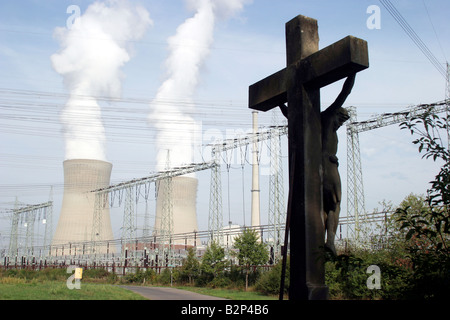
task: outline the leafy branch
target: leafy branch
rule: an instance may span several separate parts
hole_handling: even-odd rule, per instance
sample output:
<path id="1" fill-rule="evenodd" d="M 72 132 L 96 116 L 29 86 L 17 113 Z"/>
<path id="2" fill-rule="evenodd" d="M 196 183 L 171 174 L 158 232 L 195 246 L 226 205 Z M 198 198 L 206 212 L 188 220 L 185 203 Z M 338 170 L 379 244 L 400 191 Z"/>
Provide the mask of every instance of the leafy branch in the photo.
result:
<path id="1" fill-rule="evenodd" d="M 426 202 L 426 209 L 421 210 L 419 214 L 410 214 L 410 207 L 397 209 L 398 221 L 402 223 L 400 228 L 408 230 L 406 234 L 405 240 L 410 241 L 412 238 L 419 242 L 424 249 L 432 249 L 442 253 L 449 254 L 450 225 L 449 207 L 450 201 L 450 156 L 448 148 L 444 145 L 443 132 L 448 133 L 448 119 L 440 117 L 434 113 L 432 108 L 420 116 L 413 117 L 400 125 L 401 129 L 410 131 L 411 135 L 415 135 L 419 137 L 412 142 L 418 146 L 419 153 L 423 154 L 422 158 L 442 161 L 443 165 L 433 181 L 430 182 L 431 188 L 427 191 Z M 419 241 L 427 239 L 427 244 Z"/>

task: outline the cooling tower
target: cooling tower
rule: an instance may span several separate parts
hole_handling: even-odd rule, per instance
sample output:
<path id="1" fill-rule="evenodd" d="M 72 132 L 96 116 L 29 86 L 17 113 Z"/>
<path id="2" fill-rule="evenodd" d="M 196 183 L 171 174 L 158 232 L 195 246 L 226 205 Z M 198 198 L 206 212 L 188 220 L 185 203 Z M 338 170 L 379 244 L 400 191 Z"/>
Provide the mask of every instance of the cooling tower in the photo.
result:
<path id="1" fill-rule="evenodd" d="M 196 210 L 196 201 L 198 182 L 199 181 L 195 178 L 183 176 L 172 178 L 172 199 L 171 199 L 173 219 L 173 231 L 174 237 L 172 243 L 175 244 L 185 245 L 185 244 L 193 246 L 194 244 L 193 232 L 198 230 Z M 159 235 L 163 234 L 161 224 L 163 220 L 164 208 L 168 204 L 167 181 L 165 180 L 157 181 L 157 192 L 156 214 L 154 231 L 155 235 Z M 187 237 L 179 234 L 190 233 Z"/>
<path id="2" fill-rule="evenodd" d="M 64 244 L 64 254 L 75 254 L 90 253 L 91 248 L 80 243 L 92 240 L 92 231 L 95 203 L 95 194 L 89 191 L 109 187 L 112 164 L 103 161 L 95 160 L 68 160 L 64 162 L 64 191 L 62 205 L 59 219 L 55 233 L 53 238 L 52 245 L 60 247 Z M 109 206 L 101 210 L 102 217 L 101 218 L 102 224 L 100 228 L 101 232 L 97 237 L 98 241 L 107 240 L 112 240 L 113 236 L 110 219 Z M 113 253 L 115 248 L 107 246 L 106 243 L 96 247 L 96 253 Z M 63 254 L 59 250 L 58 255 Z"/>

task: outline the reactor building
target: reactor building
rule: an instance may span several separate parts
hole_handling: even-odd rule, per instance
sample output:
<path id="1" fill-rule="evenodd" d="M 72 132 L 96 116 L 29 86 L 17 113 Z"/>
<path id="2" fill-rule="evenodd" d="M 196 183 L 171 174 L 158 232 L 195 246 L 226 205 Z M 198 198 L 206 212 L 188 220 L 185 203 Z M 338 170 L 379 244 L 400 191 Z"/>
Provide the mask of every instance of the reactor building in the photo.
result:
<path id="1" fill-rule="evenodd" d="M 89 192 L 98 189 L 109 187 L 112 168 L 112 164 L 104 161 L 96 160 L 76 159 L 74 160 L 67 160 L 63 162 L 64 172 L 64 191 L 61 210 L 57 226 L 52 241 L 52 246 L 59 250 L 56 255 L 69 254 L 75 254 L 89 253 L 86 245 L 92 238 L 92 231 L 94 215 L 95 201 L 95 193 Z M 110 212 L 109 207 L 101 208 L 101 227 L 100 225 L 101 234 L 96 235 L 96 239 L 105 244 L 96 248 L 96 253 L 115 253 L 114 246 L 110 247 L 106 245 L 107 241 L 113 240 L 113 234 L 111 225 Z"/>

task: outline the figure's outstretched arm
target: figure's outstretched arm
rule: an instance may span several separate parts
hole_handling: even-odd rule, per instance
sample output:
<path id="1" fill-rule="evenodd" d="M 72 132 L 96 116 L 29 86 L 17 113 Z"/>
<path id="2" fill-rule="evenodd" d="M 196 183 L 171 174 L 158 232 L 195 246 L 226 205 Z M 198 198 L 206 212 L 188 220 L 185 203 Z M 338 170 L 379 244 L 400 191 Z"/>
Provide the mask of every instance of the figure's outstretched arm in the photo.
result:
<path id="1" fill-rule="evenodd" d="M 287 118 L 288 118 L 288 107 L 284 104 L 280 105 L 279 106 L 279 107 L 283 115 Z"/>
<path id="2" fill-rule="evenodd" d="M 344 103 L 347 98 L 350 94 L 354 85 L 356 74 L 357 73 L 350 75 L 346 80 L 344 84 L 341 92 L 333 104 L 329 107 L 330 111 L 340 108 Z"/>

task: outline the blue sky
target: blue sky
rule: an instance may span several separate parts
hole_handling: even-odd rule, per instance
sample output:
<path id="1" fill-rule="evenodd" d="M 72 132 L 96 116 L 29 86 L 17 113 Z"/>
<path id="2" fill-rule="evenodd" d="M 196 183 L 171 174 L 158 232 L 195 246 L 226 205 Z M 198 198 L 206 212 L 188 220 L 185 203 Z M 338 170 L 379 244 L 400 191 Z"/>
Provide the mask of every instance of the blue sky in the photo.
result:
<path id="1" fill-rule="evenodd" d="M 202 122 L 204 130 L 216 130 L 226 137 L 227 133 L 250 129 L 251 113 L 247 107 L 248 86 L 257 81 L 285 67 L 285 51 L 284 24 L 299 14 L 317 19 L 319 24 L 320 44 L 322 48 L 348 35 L 353 35 L 369 42 L 370 68 L 358 74 L 354 90 L 345 106 L 356 106 L 361 120 L 378 113 L 401 111 L 412 105 L 442 101 L 445 97 L 445 79 L 436 70 L 378 1 L 353 0 L 349 1 L 253 0 L 232 18 L 217 22 L 211 52 L 203 64 L 199 84 L 195 92 L 196 120 Z M 57 113 L 64 105 L 67 92 L 60 75 L 53 70 L 50 59 L 60 48 L 53 34 L 56 27 L 64 27 L 69 16 L 66 11 L 70 5 L 79 5 L 82 15 L 93 1 L 22 0 L 0 2 L 0 105 L 7 105 L 26 100 L 30 105 L 21 121 L 10 119 L 14 111 L 0 111 L 0 209 L 9 208 L 16 196 L 25 203 L 47 202 L 50 186 L 54 186 L 55 214 L 57 218 L 62 197 L 64 145 Z M 136 125 L 136 120 L 146 117 L 147 105 L 155 96 L 165 74 L 164 62 L 167 56 L 167 38 L 175 34 L 177 27 L 193 14 L 182 0 L 131 1 L 147 8 L 153 23 L 142 39 L 132 43 L 132 58 L 123 68 L 122 95 L 124 102 L 117 104 L 105 103 L 102 107 L 111 124 L 107 129 L 107 158 L 114 164 L 112 180 L 116 182 L 144 176 L 155 168 L 154 132 L 141 123 L 139 130 L 128 129 Z M 395 125 L 361 134 L 361 145 L 367 208 L 370 212 L 383 199 L 397 204 L 411 192 L 424 193 L 430 181 L 437 172 L 437 166 L 421 159 L 411 142 L 412 138 Z M 448 14 L 450 2 L 442 0 L 425 1 L 393 0 L 394 4 L 441 63 L 445 63 L 450 54 Z M 244 205 L 240 193 L 242 183 L 239 163 L 234 163 L 229 179 L 233 189 L 231 200 L 227 199 L 227 174 L 223 168 L 224 196 L 224 220 L 228 222 L 228 211 L 234 223 L 243 224 L 242 210 L 245 205 L 246 222 L 250 222 L 250 179 L 244 181 L 248 196 Z M 197 174 L 200 180 L 198 205 L 199 227 L 204 231 L 207 227 L 209 188 L 209 172 Z M 370 15 L 366 12 L 369 5 L 378 5 L 381 10 L 381 29 L 370 30 L 366 23 Z M 340 130 L 340 154 L 344 191 L 346 188 L 346 144 L 345 127 Z M 342 81 L 322 90 L 322 106 L 330 104 L 339 92 Z M 267 176 L 261 178 L 262 200 L 262 222 L 266 221 L 267 193 Z M 3 213 L 0 217 L 0 230 L 4 244 L 8 242 L 9 221 Z M 25 94 L 31 91 L 50 93 L 54 96 L 33 96 L 30 102 Z M 260 126 L 271 124 L 271 114 L 260 114 Z M 116 233 L 120 228 L 121 218 L 118 212 L 113 227 Z M 42 112 L 45 103 L 51 103 L 47 114 Z M 113 115 L 111 107 L 124 108 Z M 20 90 L 21 94 L 12 94 L 11 90 Z M 252 171 L 246 166 L 246 176 Z M 114 117 L 122 117 L 119 123 Z M 114 127 L 118 122 L 122 127 Z"/>

